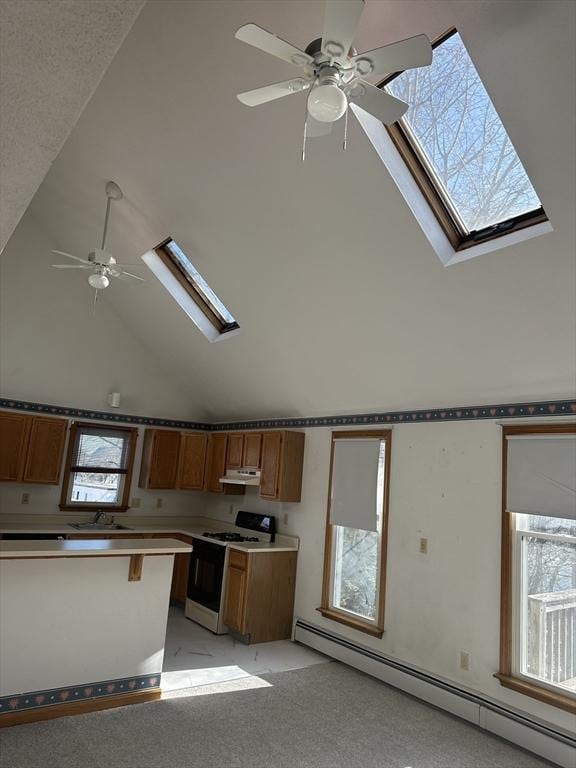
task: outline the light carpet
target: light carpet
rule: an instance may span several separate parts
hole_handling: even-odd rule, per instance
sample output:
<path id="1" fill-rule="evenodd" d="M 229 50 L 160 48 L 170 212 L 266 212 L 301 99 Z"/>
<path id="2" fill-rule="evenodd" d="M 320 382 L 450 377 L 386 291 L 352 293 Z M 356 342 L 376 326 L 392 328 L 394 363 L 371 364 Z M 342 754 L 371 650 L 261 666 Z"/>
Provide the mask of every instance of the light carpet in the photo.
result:
<path id="1" fill-rule="evenodd" d="M 196 688 L 177 692 L 172 699 L 6 729 L 0 733 L 0 768 L 232 768 L 436 768 L 543 768 L 550 764 L 459 719 L 416 700 L 352 668 L 333 662 L 302 669 Z"/>

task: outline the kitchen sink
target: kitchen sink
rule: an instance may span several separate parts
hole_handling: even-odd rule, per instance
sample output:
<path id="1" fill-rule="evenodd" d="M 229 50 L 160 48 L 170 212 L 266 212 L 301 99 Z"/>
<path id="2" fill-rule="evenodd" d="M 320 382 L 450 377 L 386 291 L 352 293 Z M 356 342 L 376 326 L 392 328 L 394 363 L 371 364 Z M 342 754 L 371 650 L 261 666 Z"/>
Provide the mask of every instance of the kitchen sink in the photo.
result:
<path id="1" fill-rule="evenodd" d="M 101 531 L 110 530 L 132 530 L 126 526 L 121 525 L 113 523 L 111 524 L 106 524 L 90 522 L 85 522 L 83 523 L 69 523 L 68 525 L 78 530 L 103 530 Z"/>

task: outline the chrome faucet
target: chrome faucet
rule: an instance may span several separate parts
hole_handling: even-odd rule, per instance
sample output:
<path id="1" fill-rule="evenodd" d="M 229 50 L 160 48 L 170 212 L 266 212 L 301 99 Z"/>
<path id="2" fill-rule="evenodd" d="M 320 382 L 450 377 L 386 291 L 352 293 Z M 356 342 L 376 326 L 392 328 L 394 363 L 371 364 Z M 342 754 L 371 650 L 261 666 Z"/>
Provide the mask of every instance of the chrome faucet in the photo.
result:
<path id="1" fill-rule="evenodd" d="M 102 510 L 97 510 L 95 514 L 94 520 L 94 524 L 98 524 L 102 522 L 103 525 L 105 525 L 107 521 L 107 515 L 106 511 Z"/>

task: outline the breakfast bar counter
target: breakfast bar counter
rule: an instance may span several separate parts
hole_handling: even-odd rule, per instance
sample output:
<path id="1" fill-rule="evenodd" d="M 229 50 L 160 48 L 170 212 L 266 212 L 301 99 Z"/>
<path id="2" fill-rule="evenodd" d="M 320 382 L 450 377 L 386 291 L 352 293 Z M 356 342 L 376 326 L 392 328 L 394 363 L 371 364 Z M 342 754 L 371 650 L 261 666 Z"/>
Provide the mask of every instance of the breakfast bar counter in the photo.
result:
<path id="1" fill-rule="evenodd" d="M 159 697 L 174 554 L 191 552 L 192 546 L 175 539 L 110 539 L 0 541 L 0 727 L 27 721 L 151 700 Z"/>

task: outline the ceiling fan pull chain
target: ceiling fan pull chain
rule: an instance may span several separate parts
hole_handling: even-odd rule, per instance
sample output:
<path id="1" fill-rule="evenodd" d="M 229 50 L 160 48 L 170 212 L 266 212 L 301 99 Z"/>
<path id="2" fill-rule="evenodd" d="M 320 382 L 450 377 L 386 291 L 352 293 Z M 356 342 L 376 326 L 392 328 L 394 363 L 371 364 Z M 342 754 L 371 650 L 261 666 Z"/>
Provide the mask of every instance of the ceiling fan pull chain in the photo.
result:
<path id="1" fill-rule="evenodd" d="M 303 140 L 301 158 L 302 162 L 306 161 L 305 160 L 306 144 L 307 137 L 308 119 L 308 111 L 306 107 L 305 117 L 303 137 Z"/>
<path id="2" fill-rule="evenodd" d="M 347 144 L 348 122 L 348 118 L 349 108 L 347 105 L 346 111 L 344 117 L 344 129 L 343 150 L 345 151 L 347 148 Z"/>

